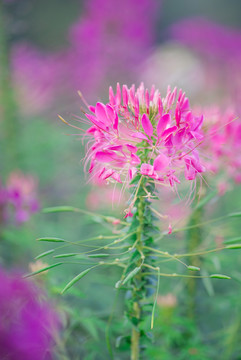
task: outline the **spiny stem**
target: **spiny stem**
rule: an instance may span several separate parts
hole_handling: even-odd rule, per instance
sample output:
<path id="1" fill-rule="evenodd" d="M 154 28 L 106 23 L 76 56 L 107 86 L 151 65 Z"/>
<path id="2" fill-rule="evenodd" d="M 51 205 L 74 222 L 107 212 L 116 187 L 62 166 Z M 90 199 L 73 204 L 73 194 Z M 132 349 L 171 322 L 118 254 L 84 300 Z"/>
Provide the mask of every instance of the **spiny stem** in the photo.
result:
<path id="1" fill-rule="evenodd" d="M 142 259 L 143 257 L 141 238 L 144 228 L 144 213 L 145 203 L 144 199 L 140 196 L 137 212 L 138 210 L 138 217 L 139 225 L 136 232 L 136 239 L 135 246 L 138 251 L 142 254 Z M 132 330 L 131 343 L 131 360 L 137 360 L 139 359 L 140 337 L 140 330 L 133 326 Z M 133 306 L 133 314 L 136 319 L 138 319 L 138 324 L 139 326 L 139 321 L 141 317 L 141 307 L 138 301 L 134 301 Z M 133 293 L 133 298 L 136 298 L 136 293 L 139 289 L 134 286 Z M 139 272 L 136 276 L 137 280 L 141 278 L 141 272 Z M 137 197 L 137 194 L 140 186 L 141 180 L 140 181 L 138 185 L 135 197 Z M 136 264 L 139 266 L 142 264 Z M 143 263 L 143 258 L 142 261 Z"/>

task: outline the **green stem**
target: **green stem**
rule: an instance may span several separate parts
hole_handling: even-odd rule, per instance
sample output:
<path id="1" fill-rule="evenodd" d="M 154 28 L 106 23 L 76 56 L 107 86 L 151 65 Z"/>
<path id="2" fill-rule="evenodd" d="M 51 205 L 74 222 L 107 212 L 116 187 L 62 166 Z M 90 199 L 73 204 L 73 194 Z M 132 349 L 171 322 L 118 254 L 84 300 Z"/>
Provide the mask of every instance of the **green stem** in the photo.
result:
<path id="1" fill-rule="evenodd" d="M 140 338 L 140 329 L 138 329 L 141 318 L 141 311 L 142 313 L 141 305 L 139 301 L 133 301 L 133 315 L 137 322 L 137 326 L 132 328 L 131 345 L 131 360 L 139 360 Z M 136 243 L 135 247 L 143 255 L 143 247 L 141 239 L 144 228 L 144 219 L 145 201 L 143 197 L 140 197 L 137 209 L 139 225 L 137 229 L 136 236 Z M 140 272 L 133 278 L 134 284 L 136 279 L 137 283 L 141 282 L 143 276 L 141 272 Z M 132 292 L 132 298 L 134 299 L 138 298 L 137 293 L 139 288 L 134 285 Z M 141 266 L 142 261 L 144 260 L 142 255 L 138 261 L 137 266 Z"/>
<path id="2" fill-rule="evenodd" d="M 137 360 L 139 359 L 140 339 L 140 331 L 133 327 L 132 331 L 131 342 L 131 360 Z M 141 315 L 141 308 L 138 302 L 134 302 L 133 307 L 133 312 L 135 317 L 139 320 Z"/>

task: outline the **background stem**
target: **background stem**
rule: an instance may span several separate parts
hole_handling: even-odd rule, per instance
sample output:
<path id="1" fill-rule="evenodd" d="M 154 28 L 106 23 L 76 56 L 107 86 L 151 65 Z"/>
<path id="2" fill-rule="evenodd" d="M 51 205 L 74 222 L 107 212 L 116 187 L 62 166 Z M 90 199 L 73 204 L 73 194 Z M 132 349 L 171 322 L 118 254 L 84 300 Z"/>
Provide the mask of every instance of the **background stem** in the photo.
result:
<path id="1" fill-rule="evenodd" d="M 18 155 L 19 157 L 18 146 L 19 130 L 18 123 L 17 106 L 15 101 L 10 72 L 9 44 L 9 40 L 7 35 L 6 20 L 6 15 L 4 11 L 4 6 L 1 0 L 0 3 L 0 112 L 2 120 L 1 127 L 1 132 L 3 136 L 2 142 L 4 146 L 4 158 L 2 162 L 4 165 L 4 172 L 7 173 L 13 168 L 18 167 Z"/>
<path id="2" fill-rule="evenodd" d="M 197 279 L 189 278 L 187 282 L 187 290 L 188 302 L 187 300 L 188 306 L 187 313 L 188 317 L 194 320 L 195 318 L 196 306 L 197 284 Z M 187 247 L 187 252 L 192 253 L 197 250 L 202 241 L 202 231 L 201 227 L 193 227 L 188 231 L 187 242 L 188 240 Z M 203 212 L 201 208 L 194 210 L 191 216 L 189 224 L 190 226 L 198 224 L 202 222 L 202 214 Z M 189 259 L 189 264 L 193 266 L 200 267 L 200 256 L 191 256 Z"/>

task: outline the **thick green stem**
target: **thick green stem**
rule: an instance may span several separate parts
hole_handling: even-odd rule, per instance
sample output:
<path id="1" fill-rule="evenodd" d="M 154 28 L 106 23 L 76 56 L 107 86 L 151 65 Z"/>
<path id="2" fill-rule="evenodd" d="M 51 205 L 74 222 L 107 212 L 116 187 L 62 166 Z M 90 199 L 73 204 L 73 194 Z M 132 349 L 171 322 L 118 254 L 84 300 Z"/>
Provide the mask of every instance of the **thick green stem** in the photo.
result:
<path id="1" fill-rule="evenodd" d="M 131 205 L 134 213 L 128 231 L 129 235 L 128 240 L 130 255 L 129 260 L 122 277 L 122 285 L 128 284 L 127 296 L 126 299 L 127 317 L 132 326 L 130 339 L 131 343 L 130 347 L 131 355 L 131 360 L 139 360 L 142 354 L 142 349 L 144 344 L 148 339 L 145 329 L 145 318 L 149 315 L 151 321 L 151 311 L 143 308 L 147 302 L 146 299 L 153 295 L 152 285 L 156 276 L 156 272 L 146 274 L 145 267 L 148 266 L 153 270 L 154 260 L 151 249 L 154 241 L 153 235 L 156 230 L 154 223 L 155 219 L 150 206 L 150 197 L 147 197 L 147 193 L 153 196 L 155 188 L 154 184 L 149 183 L 147 178 L 138 176 L 134 179 L 135 189 Z"/>
<path id="2" fill-rule="evenodd" d="M 133 315 L 137 322 L 137 328 L 133 327 L 132 331 L 131 342 L 131 360 L 139 360 L 140 338 L 140 331 L 138 328 L 139 323 L 141 319 L 141 306 L 139 301 L 133 301 Z M 136 236 L 136 248 L 142 255 L 143 245 L 141 239 L 144 228 L 144 216 L 145 202 L 142 196 L 141 198 L 140 196 L 139 201 L 137 208 L 139 225 L 137 229 Z M 134 286 L 132 293 L 132 297 L 133 299 L 137 298 L 138 287 Z M 140 271 L 133 280 L 137 280 L 138 284 L 142 279 L 142 275 Z M 143 260 L 143 254 L 141 257 L 138 261 L 137 265 L 140 266 Z"/>
<path id="3" fill-rule="evenodd" d="M 140 339 L 140 332 L 134 326 L 132 330 L 131 341 L 131 360 L 137 360 L 139 359 Z M 140 318 L 141 313 L 141 309 L 139 304 L 138 302 L 134 302 L 133 305 L 133 312 L 135 317 L 139 320 Z"/>

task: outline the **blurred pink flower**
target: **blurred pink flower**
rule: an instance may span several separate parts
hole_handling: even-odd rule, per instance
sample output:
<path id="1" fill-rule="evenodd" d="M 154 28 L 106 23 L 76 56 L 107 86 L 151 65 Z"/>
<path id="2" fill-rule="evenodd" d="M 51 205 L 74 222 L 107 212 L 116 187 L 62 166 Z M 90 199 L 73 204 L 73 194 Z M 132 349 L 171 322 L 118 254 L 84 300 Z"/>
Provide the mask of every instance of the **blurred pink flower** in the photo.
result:
<path id="1" fill-rule="evenodd" d="M 217 107 L 202 109 L 202 111 L 205 115 L 205 119 L 203 129 L 206 134 L 205 139 L 201 147 L 206 157 L 206 167 L 215 174 L 221 175 L 221 180 L 218 184 L 218 187 L 220 194 L 224 193 L 228 187 L 228 183 L 230 179 L 237 183 L 241 183 L 241 122 L 232 109 L 228 109 L 223 111 Z"/>
<path id="2" fill-rule="evenodd" d="M 0 268 L 0 358 L 11 360 L 48 360 L 53 359 L 52 352 L 55 342 L 56 336 L 60 329 L 60 320 L 55 310 L 46 299 L 43 292 L 38 288 L 31 281 L 23 279 L 19 274 L 9 274 Z"/>
<path id="3" fill-rule="evenodd" d="M 162 99 L 158 90 L 153 87 L 150 92 L 144 88 L 143 84 L 135 91 L 134 84 L 129 90 L 125 84 L 122 91 L 118 83 L 116 96 L 111 87 L 109 93 L 109 103 L 105 104 L 98 102 L 95 107 L 90 107 L 92 114 L 85 114 L 92 125 L 85 133 L 90 139 L 86 157 L 86 164 L 90 163 L 89 172 L 94 177 L 99 177 L 102 181 L 107 179 L 121 183 L 131 181 L 136 174 L 141 174 L 150 178 L 159 183 L 166 183 L 173 187 L 175 183 L 180 183 L 180 179 L 176 176 L 180 173 L 185 173 L 186 180 L 194 180 L 197 175 L 205 170 L 199 159 L 197 148 L 203 137 L 200 131 L 203 120 L 202 116 L 194 116 L 190 108 L 188 99 L 181 89 L 178 94 L 176 88 L 172 91 L 168 88 L 166 97 Z"/>
<path id="4" fill-rule="evenodd" d="M 15 223 L 19 225 L 29 220 L 31 215 L 39 210 L 39 202 L 38 198 L 37 189 L 38 184 L 36 179 L 32 176 L 23 174 L 19 171 L 15 171 L 10 174 L 6 182 L 6 187 L 1 186 L 0 191 L 0 204 L 2 211 L 2 221 L 8 221 L 12 218 Z"/>

